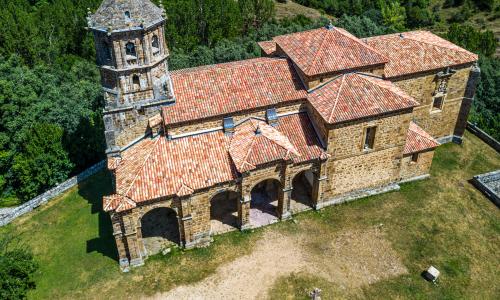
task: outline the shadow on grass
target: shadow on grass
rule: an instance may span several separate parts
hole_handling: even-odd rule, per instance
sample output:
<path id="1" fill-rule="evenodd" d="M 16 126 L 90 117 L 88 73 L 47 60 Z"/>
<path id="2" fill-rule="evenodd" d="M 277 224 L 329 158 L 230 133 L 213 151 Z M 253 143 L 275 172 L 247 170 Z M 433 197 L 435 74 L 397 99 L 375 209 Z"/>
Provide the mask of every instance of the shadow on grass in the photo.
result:
<path id="1" fill-rule="evenodd" d="M 79 184 L 79 195 L 91 204 L 91 214 L 98 214 L 98 225 L 99 235 L 98 237 L 87 241 L 86 253 L 97 252 L 118 262 L 118 255 L 115 240 L 113 234 L 111 220 L 109 214 L 103 211 L 102 206 L 102 200 L 103 196 L 112 194 L 112 184 L 111 177 L 108 171 L 101 171 L 101 172 Z"/>

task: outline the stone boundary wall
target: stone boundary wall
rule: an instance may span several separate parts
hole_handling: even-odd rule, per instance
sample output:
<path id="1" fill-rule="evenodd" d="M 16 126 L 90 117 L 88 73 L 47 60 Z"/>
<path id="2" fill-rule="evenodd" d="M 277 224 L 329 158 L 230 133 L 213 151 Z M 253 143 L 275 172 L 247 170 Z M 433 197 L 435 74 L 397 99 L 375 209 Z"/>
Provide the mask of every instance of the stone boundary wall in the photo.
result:
<path id="1" fill-rule="evenodd" d="M 6 208 L 0 209 L 0 227 L 8 224 L 17 218 L 33 210 L 39 206 L 44 204 L 68 190 L 89 177 L 104 169 L 106 165 L 106 160 L 104 160 L 87 169 L 79 174 L 69 179 L 55 187 L 36 197 L 31 200 L 20 205 L 16 207 L 10 208 Z"/>
<path id="2" fill-rule="evenodd" d="M 472 133 L 478 137 L 498 152 L 500 153 L 500 142 L 496 140 L 485 132 L 475 125 L 469 122 L 467 122 L 467 129 Z"/>
<path id="3" fill-rule="evenodd" d="M 500 170 L 496 171 L 479 175 L 473 177 L 472 182 L 476 188 L 482 192 L 498 206 L 496 207 L 500 207 Z"/>

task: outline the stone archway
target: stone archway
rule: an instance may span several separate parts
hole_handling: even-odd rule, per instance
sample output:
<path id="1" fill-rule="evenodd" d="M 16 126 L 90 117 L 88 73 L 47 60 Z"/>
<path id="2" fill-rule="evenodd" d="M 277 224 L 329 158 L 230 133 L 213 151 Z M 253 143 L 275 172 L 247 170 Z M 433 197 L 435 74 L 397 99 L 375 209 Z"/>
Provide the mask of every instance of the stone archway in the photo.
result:
<path id="1" fill-rule="evenodd" d="M 239 193 L 232 191 L 225 191 L 214 195 L 210 201 L 210 216 L 211 234 L 218 234 L 238 229 L 238 202 L 240 199 Z"/>
<path id="2" fill-rule="evenodd" d="M 180 245 L 180 236 L 179 223 L 176 211 L 170 208 L 160 207 L 151 210 L 142 216 L 141 221 L 141 228 L 142 240 L 147 253 L 147 255 L 153 255 L 158 253 L 165 249 L 176 245 Z"/>
<path id="3" fill-rule="evenodd" d="M 276 179 L 269 179 L 262 181 L 253 187 L 251 191 L 250 214 L 250 224 L 254 227 L 264 226 L 278 221 L 279 214 L 278 213 L 279 202 L 281 197 L 282 192 L 281 183 Z"/>
<path id="4" fill-rule="evenodd" d="M 295 213 L 302 211 L 307 210 L 313 207 L 312 193 L 313 191 L 314 173 L 310 170 L 306 170 L 299 173 L 293 178 L 292 183 L 292 190 L 290 202 L 290 212 Z"/>

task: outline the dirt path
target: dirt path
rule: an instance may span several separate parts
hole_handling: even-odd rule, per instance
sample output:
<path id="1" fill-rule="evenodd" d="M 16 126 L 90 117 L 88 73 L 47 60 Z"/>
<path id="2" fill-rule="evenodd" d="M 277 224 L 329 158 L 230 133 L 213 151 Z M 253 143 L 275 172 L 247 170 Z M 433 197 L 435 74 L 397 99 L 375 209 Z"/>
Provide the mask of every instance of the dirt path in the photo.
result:
<path id="1" fill-rule="evenodd" d="M 325 278 L 343 287 L 353 288 L 372 283 L 384 278 L 400 275 L 407 272 L 388 242 L 384 238 L 383 234 L 377 229 L 363 232 L 347 232 L 339 235 L 335 238 L 322 244 L 312 243 L 309 237 L 301 236 L 287 236 L 274 233 L 268 231 L 255 247 L 251 254 L 241 257 L 219 268 L 216 273 L 195 284 L 187 286 L 180 286 L 168 292 L 155 295 L 152 299 L 262 299 L 266 297 L 268 291 L 279 277 L 288 275 L 294 272 L 305 271 Z"/>

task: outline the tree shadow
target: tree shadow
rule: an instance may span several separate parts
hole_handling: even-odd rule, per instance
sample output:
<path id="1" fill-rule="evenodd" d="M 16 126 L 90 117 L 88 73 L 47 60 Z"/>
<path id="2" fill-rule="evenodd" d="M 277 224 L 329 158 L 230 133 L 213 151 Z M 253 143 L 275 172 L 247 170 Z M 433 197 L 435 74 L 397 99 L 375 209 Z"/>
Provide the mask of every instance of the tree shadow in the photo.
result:
<path id="1" fill-rule="evenodd" d="M 112 183 L 111 174 L 106 170 L 104 170 L 84 181 L 78 184 L 79 188 L 79 195 L 89 202 L 91 205 L 91 214 L 98 214 L 98 237 L 87 241 L 86 253 L 97 252 L 118 262 L 118 255 L 116 247 L 116 243 L 113 234 L 112 224 L 109 214 L 103 211 L 102 206 L 102 200 L 103 196 L 112 194 Z"/>

